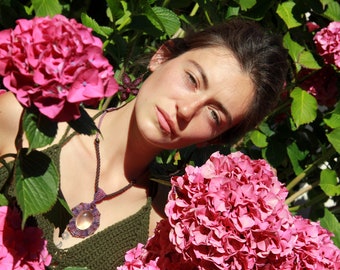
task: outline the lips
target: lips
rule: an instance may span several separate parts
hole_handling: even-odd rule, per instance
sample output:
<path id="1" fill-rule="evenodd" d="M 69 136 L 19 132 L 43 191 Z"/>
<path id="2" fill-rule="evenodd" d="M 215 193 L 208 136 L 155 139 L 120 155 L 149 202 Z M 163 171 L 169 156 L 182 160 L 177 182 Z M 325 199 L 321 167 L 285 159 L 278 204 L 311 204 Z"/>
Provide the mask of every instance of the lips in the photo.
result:
<path id="1" fill-rule="evenodd" d="M 173 123 L 170 118 L 165 112 L 158 108 L 156 108 L 156 111 L 158 122 L 161 128 L 165 133 L 171 134 L 175 133 L 172 131 L 174 130 L 173 125 Z"/>

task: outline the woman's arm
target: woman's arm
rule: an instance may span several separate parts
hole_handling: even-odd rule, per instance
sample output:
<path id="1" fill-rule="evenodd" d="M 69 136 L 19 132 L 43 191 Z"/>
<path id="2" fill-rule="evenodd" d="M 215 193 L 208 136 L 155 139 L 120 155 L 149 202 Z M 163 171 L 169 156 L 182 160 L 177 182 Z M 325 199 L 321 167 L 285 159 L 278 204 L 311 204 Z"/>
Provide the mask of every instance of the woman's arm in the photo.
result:
<path id="1" fill-rule="evenodd" d="M 8 92 L 0 95 L 0 155 L 7 153 L 12 153 L 16 152 L 15 145 L 15 138 L 17 134 L 19 126 L 19 122 L 22 110 L 22 107 L 11 92 Z"/>

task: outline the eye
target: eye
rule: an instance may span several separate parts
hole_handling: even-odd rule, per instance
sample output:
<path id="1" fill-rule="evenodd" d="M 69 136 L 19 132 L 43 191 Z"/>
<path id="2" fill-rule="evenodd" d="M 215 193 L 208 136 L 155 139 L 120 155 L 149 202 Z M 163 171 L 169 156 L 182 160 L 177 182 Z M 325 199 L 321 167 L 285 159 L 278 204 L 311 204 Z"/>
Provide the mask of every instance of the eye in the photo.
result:
<path id="1" fill-rule="evenodd" d="M 194 89 L 198 88 L 198 83 L 194 75 L 193 76 L 190 72 L 186 72 L 186 74 L 187 80 L 190 86 L 196 88 Z"/>
<path id="2" fill-rule="evenodd" d="M 216 124 L 218 127 L 220 124 L 220 120 L 219 115 L 216 110 L 212 109 L 210 109 L 210 115 L 213 120 Z"/>

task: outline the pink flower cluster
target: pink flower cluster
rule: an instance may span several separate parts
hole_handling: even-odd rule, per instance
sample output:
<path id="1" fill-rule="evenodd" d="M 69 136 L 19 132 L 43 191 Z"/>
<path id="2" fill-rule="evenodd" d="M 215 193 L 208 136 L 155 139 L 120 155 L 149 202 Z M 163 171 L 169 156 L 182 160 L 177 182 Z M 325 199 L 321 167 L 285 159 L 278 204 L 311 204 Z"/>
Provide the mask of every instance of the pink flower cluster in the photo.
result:
<path id="1" fill-rule="evenodd" d="M 118 85 L 113 77 L 113 68 L 103 54 L 101 40 L 93 36 L 90 29 L 72 19 L 68 19 L 61 15 L 57 15 L 52 18 L 47 17 L 41 18 L 37 17 L 31 20 L 22 19 L 17 21 L 17 26 L 13 29 L 4 30 L 0 32 L 0 75 L 4 77 L 3 82 L 7 89 L 15 93 L 18 100 L 23 106 L 28 107 L 33 105 L 38 108 L 40 112 L 55 121 L 71 121 L 80 117 L 79 106 L 82 102 L 87 105 L 95 105 L 102 98 L 114 95 L 118 90 Z"/>
<path id="2" fill-rule="evenodd" d="M 337 87 L 338 81 L 338 76 L 334 68 L 330 65 L 326 65 L 318 70 L 305 69 L 301 69 L 298 75 L 298 80 L 302 81 L 299 86 L 315 97 L 320 105 L 324 105 L 330 107 L 334 106 L 336 104 L 339 91 Z"/>
<path id="3" fill-rule="evenodd" d="M 51 263 L 51 255 L 49 255 L 46 247 L 47 241 L 43 239 L 41 230 L 35 227 L 26 227 L 23 231 L 21 228 L 21 217 L 19 211 L 10 208 L 6 206 L 2 206 L 0 209 L 0 269 L 5 270 L 29 270 L 27 269 L 36 270 L 43 269 Z"/>
<path id="4" fill-rule="evenodd" d="M 169 238 L 169 234 L 172 228 L 171 227 L 169 221 L 165 219 L 158 223 L 153 237 L 150 238 L 145 246 L 142 244 L 138 244 L 137 247 L 127 252 L 125 256 L 125 263 L 123 266 L 116 268 L 119 270 L 135 270 L 139 269 L 148 270 L 172 270 L 176 269 L 181 270 L 181 269 L 186 270 L 195 269 L 195 265 L 189 261 L 185 261 L 183 257 L 176 251 L 174 245 L 170 242 Z"/>
<path id="5" fill-rule="evenodd" d="M 329 64 L 333 64 L 340 68 L 340 22 L 331 22 L 328 26 L 322 29 L 316 33 L 314 37 L 314 41 L 316 45 L 318 53 L 324 58 L 325 63 Z"/>
<path id="6" fill-rule="evenodd" d="M 145 269 L 154 270 L 183 269 L 187 270 L 194 269 L 295 269 L 340 269 L 340 251 L 331 240 L 331 234 L 317 223 L 291 214 L 285 202 L 287 192 L 283 185 L 279 182 L 274 171 L 265 160 L 253 160 L 239 151 L 226 156 L 216 152 L 210 158 L 202 167 L 187 166 L 185 175 L 172 178 L 172 186 L 166 207 L 166 212 L 168 219 L 159 223 L 153 237 L 149 239 L 145 246 L 139 245 L 134 249 L 129 251 L 125 258 L 126 262 L 119 270 Z"/>

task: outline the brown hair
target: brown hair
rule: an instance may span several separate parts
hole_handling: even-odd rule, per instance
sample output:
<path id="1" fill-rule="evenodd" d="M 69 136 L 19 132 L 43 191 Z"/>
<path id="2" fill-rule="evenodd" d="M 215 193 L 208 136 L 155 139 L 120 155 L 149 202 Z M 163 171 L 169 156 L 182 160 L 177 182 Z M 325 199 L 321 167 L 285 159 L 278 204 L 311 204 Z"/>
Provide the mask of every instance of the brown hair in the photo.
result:
<path id="1" fill-rule="evenodd" d="M 286 77 L 288 66 L 287 53 L 282 44 L 282 39 L 278 35 L 272 34 L 266 31 L 254 21 L 233 18 L 224 23 L 212 26 L 198 32 L 190 32 L 183 38 L 178 38 L 167 44 L 165 44 L 170 52 L 170 58 L 174 58 L 187 51 L 194 49 L 210 47 L 225 47 L 230 50 L 238 61 L 243 71 L 249 74 L 255 87 L 255 94 L 252 103 L 243 119 L 238 123 L 219 137 L 218 141 L 222 143 L 232 143 L 257 125 L 272 109 L 277 102 L 279 94 L 283 87 Z"/>

